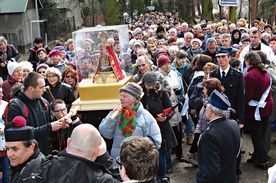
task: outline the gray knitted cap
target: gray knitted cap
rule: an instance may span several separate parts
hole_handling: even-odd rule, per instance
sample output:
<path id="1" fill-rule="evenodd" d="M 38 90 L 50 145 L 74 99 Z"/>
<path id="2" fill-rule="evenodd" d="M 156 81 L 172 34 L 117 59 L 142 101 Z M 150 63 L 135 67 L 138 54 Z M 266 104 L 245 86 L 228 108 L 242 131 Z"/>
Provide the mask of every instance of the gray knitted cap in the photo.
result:
<path id="1" fill-rule="evenodd" d="M 144 94 L 142 89 L 141 86 L 136 83 L 132 82 L 130 82 L 128 83 L 118 90 L 121 92 L 125 92 L 136 98 L 136 99 L 140 101 Z"/>

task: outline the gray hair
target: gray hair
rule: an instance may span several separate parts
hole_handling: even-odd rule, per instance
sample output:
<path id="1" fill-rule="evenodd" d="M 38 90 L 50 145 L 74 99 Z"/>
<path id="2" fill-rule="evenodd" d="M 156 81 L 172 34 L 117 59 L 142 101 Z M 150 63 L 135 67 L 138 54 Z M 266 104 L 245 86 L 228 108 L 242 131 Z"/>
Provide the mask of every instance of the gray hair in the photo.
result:
<path id="1" fill-rule="evenodd" d="M 229 34 L 222 34 L 221 37 L 221 39 L 229 39 L 231 42 L 231 35 Z"/>
<path id="2" fill-rule="evenodd" d="M 210 107 L 213 113 L 218 116 L 226 116 L 226 114 L 227 110 L 223 110 L 219 109 L 216 107 L 215 107 L 209 103 L 208 102 L 207 107 Z"/>
<path id="3" fill-rule="evenodd" d="M 206 42 L 206 45 L 210 44 L 214 44 L 213 43 L 217 45 L 217 42 L 215 38 L 208 38 Z"/>
<path id="4" fill-rule="evenodd" d="M 194 38 L 194 34 L 190 32 L 186 32 L 184 35 L 184 37 L 185 39 L 187 35 L 192 35 Z"/>
<path id="5" fill-rule="evenodd" d="M 138 57 L 136 61 L 137 66 L 139 62 L 143 60 L 145 60 L 145 63 L 149 63 L 149 61 L 148 57 L 143 55 L 143 56 Z"/>
<path id="6" fill-rule="evenodd" d="M 2 36 L 0 36 L 0 43 L 4 42 L 7 46 L 7 40 Z"/>

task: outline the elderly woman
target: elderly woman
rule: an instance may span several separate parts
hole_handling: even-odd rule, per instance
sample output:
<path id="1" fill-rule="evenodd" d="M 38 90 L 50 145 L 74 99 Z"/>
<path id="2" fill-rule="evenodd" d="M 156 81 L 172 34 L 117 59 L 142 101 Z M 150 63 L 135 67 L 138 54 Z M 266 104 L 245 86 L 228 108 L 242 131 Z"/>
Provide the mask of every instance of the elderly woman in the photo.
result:
<path id="1" fill-rule="evenodd" d="M 48 55 L 50 59 L 50 61 L 47 61 L 46 64 L 47 64 L 51 67 L 54 67 L 57 68 L 61 73 L 62 71 L 66 66 L 65 61 L 62 59 L 61 54 L 59 50 L 52 50 Z"/>
<path id="2" fill-rule="evenodd" d="M 29 73 L 33 71 L 33 67 L 32 63 L 31 63 L 28 61 L 22 61 L 21 63 L 20 61 L 21 68 L 22 66 L 23 76 L 22 75 L 23 81 L 24 79 Z"/>
<path id="3" fill-rule="evenodd" d="M 188 57 L 186 57 L 190 60 L 188 61 L 192 61 L 195 56 L 202 53 L 204 51 L 201 49 L 202 43 L 202 41 L 197 38 L 193 39 L 191 42 L 191 46 L 187 51 Z"/>
<path id="4" fill-rule="evenodd" d="M 65 67 L 65 68 L 62 72 L 62 81 L 67 84 L 69 84 L 72 88 L 74 92 L 75 97 L 78 98 L 79 96 L 78 84 L 77 73 L 73 68 L 69 67 Z"/>
<path id="5" fill-rule="evenodd" d="M 46 71 L 46 77 L 48 81 L 48 87 L 47 85 L 46 90 L 42 96 L 50 102 L 57 99 L 60 99 L 64 101 L 66 105 L 66 106 L 68 110 L 71 106 L 72 102 L 73 102 L 76 100 L 73 89 L 72 88 L 70 85 L 61 82 L 61 73 L 58 69 L 53 67 L 49 67 Z"/>
<path id="6" fill-rule="evenodd" d="M 2 36 L 0 36 L 0 78 L 1 76 L 3 80 L 6 80 L 8 75 L 7 65 L 9 61 L 16 62 L 19 58 L 20 57 L 19 53 L 13 45 L 9 44 L 7 44 L 7 40 Z"/>
<path id="7" fill-rule="evenodd" d="M 2 85 L 3 91 L 3 100 L 8 101 L 10 101 L 11 97 L 10 96 L 10 91 L 12 86 L 17 82 L 23 82 L 23 80 L 22 75 L 23 77 L 22 67 L 19 63 L 15 62 L 9 62 L 7 68 L 8 68 L 8 72 L 9 74 L 7 80 L 4 81 Z"/>
<path id="8" fill-rule="evenodd" d="M 259 55 L 255 52 L 250 52 L 245 55 L 244 59 L 249 62 L 250 66 L 247 73 L 244 77 L 246 86 L 245 91 L 245 104 L 246 102 L 245 111 L 245 117 L 253 145 L 254 151 L 251 158 L 246 161 L 252 163 L 258 168 L 267 169 L 268 164 L 269 162 L 265 144 L 265 133 L 269 117 L 272 113 L 273 105 L 273 101 L 270 89 L 271 89 L 271 84 L 272 82 L 269 74 L 262 63 Z"/>
<path id="9" fill-rule="evenodd" d="M 36 69 L 36 72 L 40 74 L 46 79 L 46 69 L 47 69 L 50 67 L 46 64 L 39 64 Z"/>
<path id="10" fill-rule="evenodd" d="M 145 94 L 142 98 L 141 102 L 147 111 L 148 110 L 156 119 L 161 132 L 162 140 L 161 148 L 159 150 L 159 159 L 160 165 L 158 173 L 158 178 L 165 176 L 166 172 L 171 172 L 172 163 L 171 160 L 171 149 L 177 146 L 177 141 L 175 135 L 169 122 L 169 118 L 172 116 L 170 112 L 167 113 L 162 111 L 168 111 L 172 106 L 169 97 L 168 93 L 162 88 L 162 84 L 158 80 L 157 72 L 152 71 L 145 73 L 145 74 L 140 84 Z"/>
<path id="11" fill-rule="evenodd" d="M 117 107 L 106 116 L 102 121 L 99 127 L 99 130 L 104 137 L 108 139 L 113 139 L 113 143 L 111 151 L 111 155 L 114 159 L 119 156 L 120 150 L 120 145 L 122 141 L 126 138 L 130 136 L 138 136 L 147 137 L 151 138 L 154 142 L 157 148 L 159 149 L 161 144 L 161 135 L 160 130 L 156 121 L 152 115 L 145 109 L 140 101 L 143 95 L 142 87 L 135 83 L 131 82 L 120 88 L 120 98 L 121 106 Z M 114 114 L 119 113 L 116 115 Z"/>

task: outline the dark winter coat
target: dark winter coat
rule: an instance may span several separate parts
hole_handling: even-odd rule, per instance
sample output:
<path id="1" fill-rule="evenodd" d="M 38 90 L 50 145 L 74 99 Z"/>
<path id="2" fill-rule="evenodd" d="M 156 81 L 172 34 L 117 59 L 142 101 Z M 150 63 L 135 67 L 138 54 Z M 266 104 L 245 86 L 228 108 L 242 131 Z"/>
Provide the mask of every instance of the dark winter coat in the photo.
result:
<path id="1" fill-rule="evenodd" d="M 64 101 L 66 105 L 67 108 L 69 109 L 74 101 L 76 100 L 74 93 L 74 92 L 71 86 L 65 83 L 63 83 L 60 81 L 58 81 L 57 85 L 54 87 L 53 87 L 49 84 L 50 85 L 46 87 L 46 91 L 44 92 L 43 97 L 49 101 L 50 102 L 56 99 L 60 99 Z M 50 90 L 53 96 L 53 98 L 51 95 L 49 91 Z"/>
<path id="2" fill-rule="evenodd" d="M 141 98 L 141 102 L 145 108 L 147 110 L 151 113 L 154 118 L 156 118 L 158 114 L 162 113 L 164 109 L 166 109 L 172 106 L 167 92 L 164 90 L 157 92 L 153 90 L 146 90 L 144 87 L 144 93 L 145 93 L 142 99 Z M 161 149 L 171 149 L 177 146 L 177 141 L 171 126 L 169 122 L 169 117 L 167 117 L 167 119 L 163 122 L 157 122 L 161 132 L 162 140 Z"/>
<path id="3" fill-rule="evenodd" d="M 20 57 L 19 53 L 16 48 L 12 45 L 8 44 L 10 45 L 7 45 L 7 60 L 5 61 L 11 61 L 16 62 Z M 0 77 L 4 75 L 8 75 L 7 65 L 4 67 L 0 67 Z M 0 55 L 2 55 L 2 52 L 0 52 Z"/>
<path id="4" fill-rule="evenodd" d="M 210 122 L 205 130 L 201 136 L 199 141 L 198 158 L 198 168 L 196 174 L 197 183 L 238 183 L 236 172 L 236 158 L 239 151 L 240 145 L 240 131 L 237 123 L 233 120 L 226 119 L 225 117 L 221 117 L 214 120 Z"/>
<path id="5" fill-rule="evenodd" d="M 18 96 L 16 97 L 18 98 L 25 104 L 28 110 L 27 126 L 31 126 L 35 127 L 34 132 L 34 136 L 36 140 L 37 140 L 39 144 L 39 148 L 44 155 L 47 155 L 52 153 L 51 141 L 52 141 L 50 134 L 52 130 L 52 128 L 50 122 L 50 107 L 48 102 L 45 107 L 45 103 L 41 100 L 43 99 L 33 99 L 33 100 L 27 97 L 23 92 L 19 92 Z M 17 116 L 24 116 L 23 111 L 19 105 L 13 102 L 11 102 L 8 109 L 8 120 L 11 121 Z"/>

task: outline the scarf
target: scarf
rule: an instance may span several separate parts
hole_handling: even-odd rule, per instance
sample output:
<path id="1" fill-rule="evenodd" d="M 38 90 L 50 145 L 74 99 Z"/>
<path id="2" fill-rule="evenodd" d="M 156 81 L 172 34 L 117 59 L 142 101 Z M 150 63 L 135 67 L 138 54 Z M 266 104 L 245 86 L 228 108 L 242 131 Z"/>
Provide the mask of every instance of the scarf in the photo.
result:
<path id="1" fill-rule="evenodd" d="M 196 49 L 198 50 L 193 50 L 191 47 L 191 51 L 192 55 L 194 55 L 198 54 L 202 52 L 202 49 L 200 48 Z"/>
<path id="2" fill-rule="evenodd" d="M 121 116 L 121 118 L 119 124 L 119 128 L 121 131 L 122 136 L 127 137 L 131 136 L 135 130 L 136 128 L 136 112 L 140 105 L 139 101 L 138 103 L 135 104 L 135 105 L 132 109 L 128 108 L 123 109 Z"/>
<path id="3" fill-rule="evenodd" d="M 0 63 L 6 63 L 7 57 L 7 47 L 6 47 L 2 50 L 0 50 Z"/>

